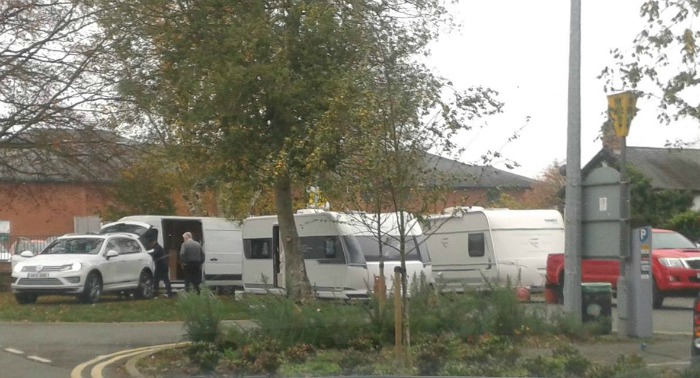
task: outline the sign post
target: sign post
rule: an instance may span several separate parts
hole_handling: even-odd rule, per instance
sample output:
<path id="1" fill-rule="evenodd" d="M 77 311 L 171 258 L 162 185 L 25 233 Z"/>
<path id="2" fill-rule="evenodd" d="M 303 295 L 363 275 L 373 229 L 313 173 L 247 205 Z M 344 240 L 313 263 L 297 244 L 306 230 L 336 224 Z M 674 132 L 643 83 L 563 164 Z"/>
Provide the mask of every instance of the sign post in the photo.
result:
<path id="1" fill-rule="evenodd" d="M 618 335 L 625 337 L 628 333 L 627 310 L 629 305 L 627 292 L 630 284 L 626 277 L 626 270 L 629 263 L 630 247 L 629 242 L 631 237 L 629 221 L 630 217 L 630 189 L 627 175 L 626 138 L 629 132 L 632 120 L 636 114 L 636 95 L 632 90 L 608 96 L 608 113 L 616 134 L 621 140 L 620 163 L 620 246 L 621 252 L 620 265 L 620 271 L 617 284 L 618 300 L 618 307 L 623 311 L 618 311 Z"/>

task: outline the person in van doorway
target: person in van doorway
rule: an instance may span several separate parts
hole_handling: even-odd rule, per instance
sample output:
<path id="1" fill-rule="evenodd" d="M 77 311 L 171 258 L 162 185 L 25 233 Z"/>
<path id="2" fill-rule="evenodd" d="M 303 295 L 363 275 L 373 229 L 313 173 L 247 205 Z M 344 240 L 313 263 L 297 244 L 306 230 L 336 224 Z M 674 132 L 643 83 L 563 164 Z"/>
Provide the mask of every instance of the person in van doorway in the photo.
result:
<path id="1" fill-rule="evenodd" d="M 192 234 L 189 232 L 184 232 L 183 237 L 184 241 L 180 250 L 180 259 L 183 266 L 184 274 L 185 289 L 189 292 L 193 289 L 199 294 L 202 280 L 202 265 L 204 261 L 204 252 L 200 243 L 192 239 Z"/>
<path id="2" fill-rule="evenodd" d="M 166 290 L 166 296 L 171 299 L 173 295 L 170 279 L 169 281 L 169 255 L 164 251 L 163 247 L 158 244 L 157 240 L 151 239 L 148 244 L 148 248 L 152 250 L 151 255 L 155 263 L 154 282 L 154 297 L 158 298 L 159 286 L 161 281 L 163 282 Z"/>

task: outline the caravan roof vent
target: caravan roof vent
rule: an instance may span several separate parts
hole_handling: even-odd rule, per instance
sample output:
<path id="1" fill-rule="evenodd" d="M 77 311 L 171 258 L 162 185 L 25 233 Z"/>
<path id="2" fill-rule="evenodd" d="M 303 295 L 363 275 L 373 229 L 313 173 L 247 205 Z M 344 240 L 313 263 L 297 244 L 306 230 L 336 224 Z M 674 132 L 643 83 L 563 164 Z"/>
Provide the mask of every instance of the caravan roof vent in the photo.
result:
<path id="1" fill-rule="evenodd" d="M 480 211 L 484 210 L 484 208 L 479 206 L 457 206 L 455 207 L 450 207 L 446 208 L 443 210 L 443 214 L 459 214 L 474 211 Z"/>
<path id="2" fill-rule="evenodd" d="M 304 208 L 306 209 L 298 209 L 296 213 L 297 214 L 308 214 L 322 213 L 326 212 L 322 209 L 308 208 Z"/>

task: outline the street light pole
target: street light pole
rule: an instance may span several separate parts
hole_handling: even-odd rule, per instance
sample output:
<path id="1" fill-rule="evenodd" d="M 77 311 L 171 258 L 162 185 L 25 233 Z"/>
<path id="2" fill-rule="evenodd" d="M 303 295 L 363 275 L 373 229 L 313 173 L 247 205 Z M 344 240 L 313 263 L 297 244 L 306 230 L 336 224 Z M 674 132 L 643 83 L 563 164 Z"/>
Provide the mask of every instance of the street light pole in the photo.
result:
<path id="1" fill-rule="evenodd" d="M 566 180 L 565 215 L 566 228 L 565 233 L 565 269 L 564 292 L 564 309 L 581 324 L 582 318 L 581 306 L 582 300 L 581 289 L 581 250 L 582 246 L 581 229 L 581 167 L 580 146 L 581 124 L 580 88 L 581 44 L 581 0 L 571 0 L 569 59 L 568 103 L 567 144 Z"/>

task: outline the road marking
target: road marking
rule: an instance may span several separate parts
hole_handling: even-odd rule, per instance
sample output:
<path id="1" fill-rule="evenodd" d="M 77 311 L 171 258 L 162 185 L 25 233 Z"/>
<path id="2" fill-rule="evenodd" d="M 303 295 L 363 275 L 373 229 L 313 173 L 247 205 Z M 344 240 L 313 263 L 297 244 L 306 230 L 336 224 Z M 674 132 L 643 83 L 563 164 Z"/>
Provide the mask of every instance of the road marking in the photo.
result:
<path id="1" fill-rule="evenodd" d="M 38 356 L 28 356 L 27 358 L 31 360 L 37 361 L 40 362 L 49 364 L 53 362 L 52 361 L 48 359 L 43 358 Z"/>
<path id="2" fill-rule="evenodd" d="M 668 366 L 677 365 L 690 365 L 690 362 L 688 361 L 679 361 L 675 362 L 671 362 L 655 363 L 651 363 L 647 364 L 647 366 L 652 367 Z"/>
<path id="3" fill-rule="evenodd" d="M 93 359 L 80 364 L 75 367 L 71 372 L 70 378 L 82 378 L 82 372 L 86 367 L 90 365 L 95 364 L 105 359 L 107 359 L 124 354 L 129 353 L 135 354 L 139 352 L 147 351 L 156 348 L 165 348 L 178 345 L 181 343 L 175 343 L 169 344 L 143 347 L 134 349 L 126 350 L 119 351 L 114 353 L 103 355 L 98 356 Z M 92 373 L 93 378 L 95 375 L 95 370 Z M 101 374 L 97 376 L 101 376 Z"/>
<path id="4" fill-rule="evenodd" d="M 24 352 L 20 350 L 12 348 L 5 348 L 4 350 L 7 352 L 15 354 L 22 355 L 24 354 Z"/>
<path id="5" fill-rule="evenodd" d="M 171 344 L 154 346 L 147 350 L 126 351 L 125 350 L 123 354 L 119 355 L 95 365 L 91 371 L 91 378 L 103 378 L 102 372 L 105 367 L 113 363 L 122 359 L 146 353 L 152 353 L 180 345 L 183 343 L 177 343 L 175 344 Z"/>

